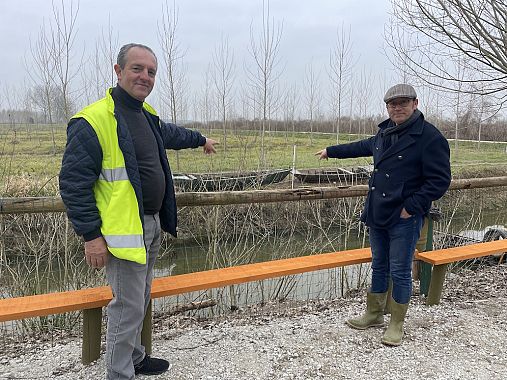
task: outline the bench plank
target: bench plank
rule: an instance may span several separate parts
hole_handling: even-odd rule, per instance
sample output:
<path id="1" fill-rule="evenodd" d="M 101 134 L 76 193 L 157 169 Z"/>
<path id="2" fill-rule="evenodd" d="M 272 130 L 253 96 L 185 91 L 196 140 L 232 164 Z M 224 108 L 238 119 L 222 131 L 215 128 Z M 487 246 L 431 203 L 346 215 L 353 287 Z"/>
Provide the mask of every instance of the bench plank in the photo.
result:
<path id="1" fill-rule="evenodd" d="M 260 280 L 349 265 L 371 262 L 371 254 L 370 247 L 352 250 L 314 255 L 243 265 L 212 270 L 165 277 L 155 278 L 152 284 L 151 299 L 219 287 Z M 74 311 L 99 308 L 107 305 L 113 297 L 109 286 L 103 286 L 72 291 L 45 294 L 22 297 L 0 299 L 0 322 Z"/>
<path id="2" fill-rule="evenodd" d="M 439 304 L 444 284 L 447 266 L 450 263 L 482 257 L 507 251 L 507 239 L 461 246 L 439 250 L 416 253 L 416 258 L 433 265 L 427 300 L 426 303 L 429 306 Z"/>
<path id="3" fill-rule="evenodd" d="M 48 315 L 94 308 L 105 306 L 112 298 L 110 287 L 106 286 L 90 288 L 72 291 L 44 294 L 29 296 L 12 298 L 0 299 L 0 322 Z"/>
<path id="4" fill-rule="evenodd" d="M 361 248 L 352 250 L 270 261 L 212 270 L 153 279 L 152 288 L 152 299 L 189 292 L 221 287 L 247 282 L 291 275 L 349 265 L 371 262 L 371 248 Z"/>
<path id="5" fill-rule="evenodd" d="M 507 239 L 462 246 L 444 249 L 422 252 L 416 254 L 416 258 L 418 259 L 434 265 L 440 265 L 470 259 L 481 257 L 504 252 L 507 251 Z"/>

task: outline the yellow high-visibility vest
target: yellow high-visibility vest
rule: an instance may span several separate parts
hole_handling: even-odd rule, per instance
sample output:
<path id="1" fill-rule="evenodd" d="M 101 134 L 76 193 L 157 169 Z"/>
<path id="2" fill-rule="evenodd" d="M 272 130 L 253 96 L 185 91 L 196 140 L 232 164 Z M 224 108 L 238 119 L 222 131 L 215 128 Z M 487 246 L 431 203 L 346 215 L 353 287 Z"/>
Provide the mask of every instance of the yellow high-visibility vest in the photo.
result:
<path id="1" fill-rule="evenodd" d="M 112 89 L 108 89 L 104 98 L 86 107 L 71 118 L 84 118 L 93 128 L 98 138 L 103 154 L 101 173 L 93 188 L 96 204 L 102 221 L 101 232 L 107 244 L 108 249 L 115 257 L 142 264 L 146 264 L 146 252 L 142 222 L 139 212 L 139 207 L 134 189 L 128 177 L 124 157 L 119 145 L 117 130 L 117 121 L 114 115 L 114 102 L 111 96 Z M 145 102 L 142 107 L 155 116 L 157 112 Z"/>

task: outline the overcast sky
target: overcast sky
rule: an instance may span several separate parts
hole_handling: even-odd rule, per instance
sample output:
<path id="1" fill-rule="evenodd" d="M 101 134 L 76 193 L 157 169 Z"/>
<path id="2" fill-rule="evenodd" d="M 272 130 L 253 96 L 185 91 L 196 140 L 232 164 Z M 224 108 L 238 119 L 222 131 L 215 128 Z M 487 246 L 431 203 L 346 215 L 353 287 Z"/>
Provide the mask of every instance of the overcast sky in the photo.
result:
<path id="1" fill-rule="evenodd" d="M 306 1 L 284 0 L 270 0 L 271 17 L 278 23 L 284 23 L 279 54 L 281 64 L 284 68 L 281 80 L 285 87 L 297 82 L 301 87 L 306 65 L 311 62 L 320 73 L 321 81 L 328 82 L 327 73 L 330 52 L 336 42 L 337 31 L 343 27 L 350 28 L 353 53 L 357 60 L 356 71 L 366 69 L 376 76 L 385 78 L 376 87 L 387 87 L 395 77 L 383 51 L 383 28 L 389 17 L 389 0 L 316 0 Z M 260 32 L 262 16 L 262 0 L 175 0 L 179 16 L 177 35 L 181 47 L 185 52 L 185 61 L 189 86 L 194 90 L 199 86 L 214 49 L 223 35 L 227 37 L 233 50 L 237 76 L 240 81 L 245 64 L 252 62 L 248 52 L 250 37 L 250 29 Z M 102 31 L 108 28 L 108 19 L 111 18 L 114 31 L 119 37 L 119 44 L 138 42 L 151 46 L 160 57 L 157 25 L 161 22 L 162 0 L 130 1 L 82 0 L 79 5 L 79 11 L 77 23 L 76 49 L 89 54 Z M 27 76 L 23 57 L 29 57 L 30 40 L 34 41 L 43 22 L 49 22 L 52 18 L 51 0 L 32 0 L 16 1 L 0 0 L 0 42 L 4 75 L 0 77 L 0 88 L 22 84 Z M 378 98 L 386 88 L 376 88 Z"/>

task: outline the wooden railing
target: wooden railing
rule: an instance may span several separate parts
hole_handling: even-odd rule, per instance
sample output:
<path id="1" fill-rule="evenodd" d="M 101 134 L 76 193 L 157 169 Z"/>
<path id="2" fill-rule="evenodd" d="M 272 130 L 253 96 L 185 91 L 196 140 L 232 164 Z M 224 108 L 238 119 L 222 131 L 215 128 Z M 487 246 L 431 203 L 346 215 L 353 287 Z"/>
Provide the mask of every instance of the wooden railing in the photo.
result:
<path id="1" fill-rule="evenodd" d="M 312 200 L 318 200 L 355 197 L 365 196 L 368 191 L 368 185 L 354 185 L 348 186 L 313 187 L 293 189 L 261 190 L 217 192 L 196 192 L 176 193 L 177 206 L 203 206 L 260 203 L 289 202 Z M 60 197 L 28 197 L 24 198 L 0 198 L 0 214 L 44 213 L 49 212 L 64 212 L 65 208 Z M 483 188 L 507 186 L 507 177 L 488 177 L 484 178 L 458 179 L 453 180 L 449 190 Z"/>

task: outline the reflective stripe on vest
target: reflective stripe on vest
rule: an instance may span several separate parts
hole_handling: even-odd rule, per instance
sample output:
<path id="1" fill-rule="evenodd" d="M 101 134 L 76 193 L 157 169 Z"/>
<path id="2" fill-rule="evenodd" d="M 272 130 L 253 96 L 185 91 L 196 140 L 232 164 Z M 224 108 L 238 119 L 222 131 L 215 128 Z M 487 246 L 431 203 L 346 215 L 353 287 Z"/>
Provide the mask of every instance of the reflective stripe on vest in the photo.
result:
<path id="1" fill-rule="evenodd" d="M 100 174 L 99 179 L 109 182 L 124 180 L 129 180 L 126 168 L 124 167 L 119 167 L 121 168 L 109 169 L 102 169 L 101 173 Z"/>
<path id="2" fill-rule="evenodd" d="M 129 248 L 133 247 L 140 248 L 144 248 L 144 240 L 143 235 L 105 235 L 104 238 L 106 240 L 108 247 L 115 248 Z"/>
<path id="3" fill-rule="evenodd" d="M 115 257 L 143 264 L 146 264 L 146 250 L 144 244 L 144 232 L 136 195 L 127 173 L 123 153 L 119 147 L 117 129 L 117 123 L 114 113 L 114 102 L 111 96 L 111 88 L 106 93 L 106 97 L 86 107 L 72 118 L 83 118 L 91 125 L 95 132 L 102 150 L 103 156 L 101 173 L 93 188 L 95 199 L 102 223 L 101 232 L 105 239 L 109 250 Z M 143 106 L 150 114 L 156 115 L 155 110 L 145 102 Z"/>

